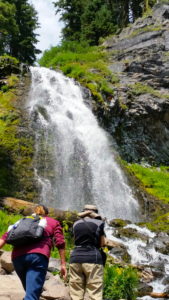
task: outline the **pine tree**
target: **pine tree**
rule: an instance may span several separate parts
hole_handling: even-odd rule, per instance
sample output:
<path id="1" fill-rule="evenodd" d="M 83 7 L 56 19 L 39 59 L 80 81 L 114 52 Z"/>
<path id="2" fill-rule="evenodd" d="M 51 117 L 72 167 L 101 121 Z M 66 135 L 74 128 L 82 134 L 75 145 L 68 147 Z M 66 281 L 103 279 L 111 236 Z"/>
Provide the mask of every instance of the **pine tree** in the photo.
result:
<path id="1" fill-rule="evenodd" d="M 54 2 L 54 4 L 56 8 L 56 13 L 61 12 L 61 20 L 64 22 L 65 26 L 62 32 L 63 36 L 63 39 L 69 41 L 73 40 L 74 41 L 80 41 L 81 29 L 81 17 L 84 11 L 86 4 L 89 0 L 59 0 Z"/>
<path id="2" fill-rule="evenodd" d="M 12 36 L 17 35 L 18 35 L 19 31 L 18 24 L 17 26 L 15 18 L 16 10 L 15 5 L 9 3 L 5 3 L 1 1 L 0 2 L 0 55 L 4 54 L 4 52 L 9 52 L 10 50 L 9 44 L 12 37 Z"/>
<path id="3" fill-rule="evenodd" d="M 64 22 L 65 26 L 63 30 L 63 40 L 68 41 L 87 41 L 91 45 L 97 45 L 100 37 L 104 37 L 110 34 L 115 33 L 118 28 L 121 29 L 128 25 L 129 23 L 133 22 L 144 13 L 144 7 L 147 9 L 148 6 L 152 7 L 157 0 L 84 0 L 58 0 L 54 2 L 56 9 L 56 13 L 59 12 L 61 13 L 61 20 Z"/>
<path id="4" fill-rule="evenodd" d="M 108 7 L 107 3 L 103 3 L 103 1 L 101 0 L 93 0 L 88 2 L 88 5 L 86 5 L 85 10 L 81 17 L 81 36 L 82 40 L 86 40 L 88 41 L 90 45 L 97 45 L 100 37 L 104 37 L 115 32 L 117 28 L 115 23 L 114 22 L 113 16 L 111 12 Z"/>
<path id="5" fill-rule="evenodd" d="M 36 35 L 35 30 L 39 27 L 38 22 L 37 13 L 32 5 L 28 3 L 28 0 L 3 0 L 4 4 L 8 6 L 9 5 L 11 5 L 15 7 L 15 20 L 18 30 L 13 32 L 11 31 L 9 35 L 8 45 L 8 49 L 7 53 L 17 58 L 22 62 L 26 63 L 31 64 L 36 60 L 36 54 L 41 52 L 39 51 L 41 50 L 36 49 L 36 43 L 38 42 L 37 37 L 37 33 Z"/>

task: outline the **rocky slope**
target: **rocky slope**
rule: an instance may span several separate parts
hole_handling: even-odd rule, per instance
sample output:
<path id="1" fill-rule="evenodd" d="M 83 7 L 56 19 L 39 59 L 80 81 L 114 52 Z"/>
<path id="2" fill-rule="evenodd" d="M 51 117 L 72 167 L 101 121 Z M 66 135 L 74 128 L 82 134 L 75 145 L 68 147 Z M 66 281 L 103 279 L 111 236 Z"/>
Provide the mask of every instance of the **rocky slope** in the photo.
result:
<path id="1" fill-rule="evenodd" d="M 119 77 L 119 83 L 114 85 L 114 95 L 109 105 L 109 111 L 103 118 L 104 125 L 114 137 L 117 144 L 118 150 L 122 157 L 129 162 L 147 162 L 151 164 L 169 164 L 169 69 L 169 5 L 164 4 L 154 6 L 152 14 L 144 18 L 138 20 L 132 25 L 123 30 L 118 36 L 111 37 L 104 42 L 104 46 L 110 54 L 110 70 Z"/>
<path id="2" fill-rule="evenodd" d="M 0 253 L 0 300 L 22 300 L 25 294 L 23 288 L 19 279 L 14 270 L 13 265 L 11 261 L 11 252 L 1 250 Z M 59 273 L 60 269 L 60 259 L 50 258 L 46 280 L 44 285 L 42 294 L 40 298 L 42 300 L 51 299 L 55 299 L 70 300 L 69 291 L 68 287 L 64 283 L 58 275 L 54 276 L 52 272 Z"/>

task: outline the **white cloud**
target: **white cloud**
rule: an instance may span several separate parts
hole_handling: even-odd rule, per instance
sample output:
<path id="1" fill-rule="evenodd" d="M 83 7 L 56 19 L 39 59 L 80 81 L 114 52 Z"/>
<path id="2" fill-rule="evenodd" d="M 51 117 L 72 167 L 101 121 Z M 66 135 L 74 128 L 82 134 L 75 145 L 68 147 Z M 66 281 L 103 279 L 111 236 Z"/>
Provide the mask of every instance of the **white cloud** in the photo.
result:
<path id="1" fill-rule="evenodd" d="M 36 46 L 36 47 L 42 51 L 43 51 L 50 48 L 51 46 L 55 46 L 59 44 L 61 40 L 61 30 L 63 27 L 63 23 L 59 21 L 60 16 L 55 14 L 55 9 L 53 3 L 52 5 L 52 0 L 29 0 L 29 1 L 35 8 L 38 14 L 38 20 L 40 24 L 40 28 L 38 28 L 36 32 L 40 35 L 37 37 L 39 41 Z"/>

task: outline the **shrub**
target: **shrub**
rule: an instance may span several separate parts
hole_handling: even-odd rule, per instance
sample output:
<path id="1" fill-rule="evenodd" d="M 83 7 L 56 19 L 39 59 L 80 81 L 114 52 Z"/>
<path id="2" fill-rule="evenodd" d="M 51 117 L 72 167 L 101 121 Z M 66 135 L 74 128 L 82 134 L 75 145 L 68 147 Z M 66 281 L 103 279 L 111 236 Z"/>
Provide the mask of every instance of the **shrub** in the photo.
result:
<path id="1" fill-rule="evenodd" d="M 119 82 L 117 76 L 112 77 L 111 73 L 107 66 L 107 61 L 108 54 L 105 53 L 101 47 L 91 47 L 86 43 L 68 42 L 64 42 L 61 46 L 53 47 L 49 50 L 44 52 L 43 57 L 39 60 L 39 64 L 46 67 L 59 68 L 65 75 L 73 78 L 79 81 L 83 85 L 88 88 L 92 87 L 91 92 L 93 97 L 96 101 L 104 103 L 103 96 L 108 96 L 113 95 L 113 90 L 110 86 L 110 82 L 111 83 Z"/>
<path id="2" fill-rule="evenodd" d="M 138 276 L 136 271 L 130 267 L 123 268 L 116 266 L 107 265 L 105 269 L 104 276 L 104 290 L 103 294 L 105 299 L 117 300 L 118 299 L 124 298 L 127 300 L 132 300 L 136 299 L 136 290 L 138 282 Z"/>
<path id="3" fill-rule="evenodd" d="M 21 218 L 22 218 L 22 216 L 18 214 L 10 214 L 6 211 L 2 210 L 0 210 L 0 221 L 1 219 L 0 226 L 0 237 L 6 232 L 9 226 L 10 225 L 14 224 L 16 222 Z M 12 246 L 6 244 L 4 247 L 5 250 L 8 251 L 12 250 Z"/>

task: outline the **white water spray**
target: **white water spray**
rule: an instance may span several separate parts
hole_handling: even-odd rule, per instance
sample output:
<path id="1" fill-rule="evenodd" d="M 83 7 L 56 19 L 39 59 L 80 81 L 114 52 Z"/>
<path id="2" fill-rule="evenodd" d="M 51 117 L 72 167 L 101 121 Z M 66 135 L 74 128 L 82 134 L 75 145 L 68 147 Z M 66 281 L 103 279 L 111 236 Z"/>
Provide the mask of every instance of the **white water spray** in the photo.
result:
<path id="1" fill-rule="evenodd" d="M 35 171 L 35 175 L 40 187 L 40 200 L 49 206 L 66 210 L 81 210 L 85 203 L 92 203 L 97 205 L 101 214 L 108 218 L 120 218 L 133 220 L 137 220 L 138 216 L 139 207 L 137 202 L 132 195 L 131 189 L 127 184 L 126 178 L 115 160 L 110 139 L 103 129 L 100 128 L 96 119 L 91 111 L 84 102 L 80 87 L 71 79 L 67 78 L 58 72 L 44 68 L 35 67 L 31 68 L 32 78 L 32 86 L 28 104 L 36 138 Z"/>

